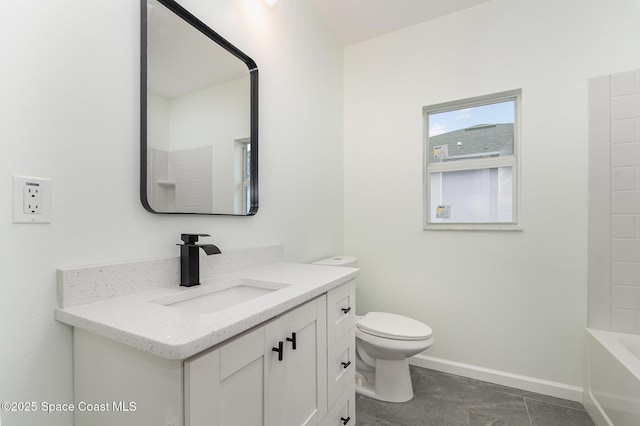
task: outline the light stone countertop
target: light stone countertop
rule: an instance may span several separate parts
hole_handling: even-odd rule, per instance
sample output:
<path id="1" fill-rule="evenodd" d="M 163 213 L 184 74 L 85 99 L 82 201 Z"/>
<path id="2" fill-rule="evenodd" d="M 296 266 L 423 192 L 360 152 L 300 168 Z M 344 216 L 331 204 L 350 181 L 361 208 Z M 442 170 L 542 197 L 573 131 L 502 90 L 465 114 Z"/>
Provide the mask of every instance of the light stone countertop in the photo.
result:
<path id="1" fill-rule="evenodd" d="M 79 305 L 57 308 L 55 317 L 59 321 L 111 339 L 166 359 L 177 360 L 185 359 L 241 333 L 355 278 L 360 270 L 353 268 L 278 262 L 217 276 L 204 281 L 202 285 L 189 288 L 179 286 L 178 282 L 172 287 L 164 287 Z M 287 286 L 280 289 L 214 313 L 200 314 L 164 305 L 222 289 L 233 280 L 255 280 L 275 283 L 274 287 Z"/>

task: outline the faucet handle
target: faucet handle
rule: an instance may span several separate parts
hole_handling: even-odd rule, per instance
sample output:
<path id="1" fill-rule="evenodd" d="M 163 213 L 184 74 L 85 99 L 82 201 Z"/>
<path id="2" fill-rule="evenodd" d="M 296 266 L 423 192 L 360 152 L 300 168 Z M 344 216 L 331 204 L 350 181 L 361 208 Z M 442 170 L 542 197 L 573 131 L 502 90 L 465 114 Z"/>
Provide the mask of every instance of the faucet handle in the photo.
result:
<path id="1" fill-rule="evenodd" d="M 211 236 L 208 234 L 181 234 L 181 240 L 186 244 L 194 244 L 198 241 L 198 237 L 206 237 Z"/>

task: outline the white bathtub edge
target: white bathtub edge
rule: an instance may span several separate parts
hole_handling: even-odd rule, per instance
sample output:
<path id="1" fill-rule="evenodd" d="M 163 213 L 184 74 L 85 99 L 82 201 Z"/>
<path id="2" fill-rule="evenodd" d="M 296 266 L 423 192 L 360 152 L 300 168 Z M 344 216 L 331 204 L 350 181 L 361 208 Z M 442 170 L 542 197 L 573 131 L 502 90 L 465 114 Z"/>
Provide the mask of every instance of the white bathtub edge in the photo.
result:
<path id="1" fill-rule="evenodd" d="M 631 375 L 635 377 L 636 380 L 640 382 L 640 360 L 627 348 L 622 344 L 621 339 L 631 337 L 640 341 L 640 337 L 634 334 L 613 331 L 609 331 L 587 328 L 586 331 L 597 341 L 610 352 L 612 356 L 618 360 Z"/>
<path id="2" fill-rule="evenodd" d="M 584 405 L 592 419 L 598 426 L 629 425 L 638 425 L 640 421 L 640 411 L 638 410 L 640 398 L 640 360 L 622 340 L 631 339 L 634 346 L 640 341 L 640 335 L 587 328 L 585 342 L 586 356 L 584 382 Z"/>
<path id="3" fill-rule="evenodd" d="M 409 364 L 420 367 L 461 376 L 519 389 L 573 401 L 583 403 L 583 388 L 581 387 L 506 372 L 443 359 L 420 354 L 409 358 Z"/>

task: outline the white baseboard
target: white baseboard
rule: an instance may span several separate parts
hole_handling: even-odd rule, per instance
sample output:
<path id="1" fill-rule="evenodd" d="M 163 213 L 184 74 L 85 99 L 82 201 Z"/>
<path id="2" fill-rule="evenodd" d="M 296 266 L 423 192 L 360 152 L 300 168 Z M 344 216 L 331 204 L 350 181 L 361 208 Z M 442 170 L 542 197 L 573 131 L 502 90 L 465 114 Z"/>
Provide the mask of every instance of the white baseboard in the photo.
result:
<path id="1" fill-rule="evenodd" d="M 409 364 L 425 368 L 497 384 L 519 389 L 543 394 L 582 403 L 583 399 L 583 388 L 581 387 L 505 372 L 447 360 L 419 354 L 409 358 Z"/>

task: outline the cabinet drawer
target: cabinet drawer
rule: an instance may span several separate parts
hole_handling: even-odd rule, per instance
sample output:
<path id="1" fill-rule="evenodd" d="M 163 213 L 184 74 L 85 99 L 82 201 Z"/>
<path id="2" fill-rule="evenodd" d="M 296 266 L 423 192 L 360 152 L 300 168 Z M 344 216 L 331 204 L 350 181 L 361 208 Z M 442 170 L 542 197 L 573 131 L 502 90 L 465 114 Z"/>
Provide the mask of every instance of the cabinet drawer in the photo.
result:
<path id="1" fill-rule="evenodd" d="M 327 295 L 328 317 L 327 315 L 328 327 L 328 335 L 329 341 L 340 339 L 344 335 L 355 325 L 355 279 L 347 283 L 329 291 Z"/>
<path id="2" fill-rule="evenodd" d="M 323 421 L 321 426 L 356 426 L 356 411 L 355 402 L 356 398 L 355 389 L 355 382 L 352 381 L 347 388 L 340 394 L 335 403 L 329 411 Z"/>
<path id="3" fill-rule="evenodd" d="M 329 347 L 329 361 L 328 376 L 329 380 L 328 387 L 328 400 L 330 405 L 335 401 L 338 396 L 351 384 L 355 382 L 355 369 L 356 365 L 355 348 L 355 327 L 353 327 L 341 338 Z"/>

